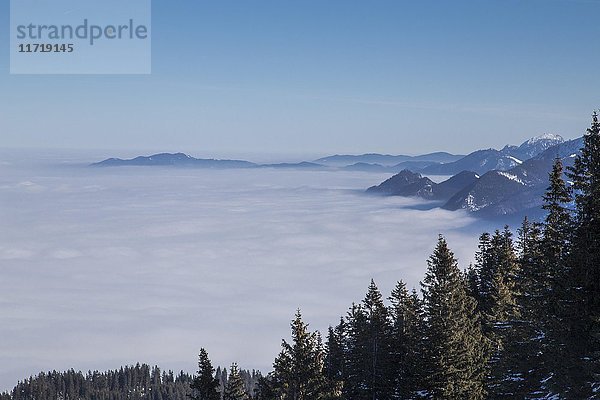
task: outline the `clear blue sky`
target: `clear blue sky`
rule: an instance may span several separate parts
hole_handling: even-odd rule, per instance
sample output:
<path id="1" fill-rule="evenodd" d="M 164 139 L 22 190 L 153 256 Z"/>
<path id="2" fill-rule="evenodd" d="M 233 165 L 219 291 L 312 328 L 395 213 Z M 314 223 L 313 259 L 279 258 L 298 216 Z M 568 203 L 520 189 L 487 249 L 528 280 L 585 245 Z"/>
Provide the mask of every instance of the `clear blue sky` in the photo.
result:
<path id="1" fill-rule="evenodd" d="M 300 1 L 245 1 L 153 0 L 153 73 L 149 76 L 9 76 L 8 0 L 0 5 L 0 147 L 44 147 L 178 150 L 188 152 L 336 153 L 353 152 L 417 153 L 438 150 L 464 152 L 483 147 L 497 147 L 545 132 L 559 133 L 568 138 L 580 136 L 588 125 L 590 112 L 600 106 L 600 2 L 591 0 L 405 1 L 304 0 Z"/>

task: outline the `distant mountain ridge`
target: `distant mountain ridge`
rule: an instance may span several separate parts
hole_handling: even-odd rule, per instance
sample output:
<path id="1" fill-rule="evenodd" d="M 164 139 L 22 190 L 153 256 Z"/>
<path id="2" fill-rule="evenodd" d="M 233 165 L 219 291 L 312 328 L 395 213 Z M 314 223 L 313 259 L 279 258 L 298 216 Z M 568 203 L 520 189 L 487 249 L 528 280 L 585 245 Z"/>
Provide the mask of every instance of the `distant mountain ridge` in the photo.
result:
<path id="1" fill-rule="evenodd" d="M 533 153 L 533 156 L 517 163 L 511 168 L 506 169 L 506 164 L 496 162 L 496 169 L 487 171 L 480 176 L 471 171 L 462 171 L 446 181 L 436 185 L 424 182 L 421 174 L 409 171 L 403 171 L 377 186 L 369 188 L 366 192 L 387 195 L 414 196 L 430 199 L 445 200 L 443 208 L 449 210 L 463 209 L 483 217 L 493 217 L 503 215 L 535 215 L 541 213 L 542 195 L 548 185 L 548 175 L 556 158 L 560 158 L 566 167 L 571 165 L 583 146 L 583 138 L 566 141 L 555 135 L 545 135 L 531 139 L 520 146 L 507 146 L 503 150 L 491 152 L 487 150 L 471 153 L 464 159 L 482 161 L 486 158 L 480 156 L 483 151 L 494 160 L 499 161 L 498 154 L 519 154 L 524 158 Z M 423 185 L 428 184 L 433 188 L 429 193 L 423 189 L 415 190 L 414 182 L 410 183 L 405 179 L 410 175 L 413 181 L 420 181 Z M 442 193 L 439 189 L 434 197 L 435 189 L 447 182 L 454 182 L 453 188 Z M 453 165 L 468 166 L 469 164 L 463 159 Z"/>
<path id="2" fill-rule="evenodd" d="M 98 167 L 142 166 L 167 166 L 182 167 L 224 169 L 241 168 L 245 169 L 250 168 L 263 168 L 306 169 L 326 169 L 327 167 L 322 165 L 310 162 L 289 163 L 267 164 L 259 164 L 243 160 L 217 159 L 207 159 L 195 158 L 183 153 L 160 153 L 149 156 L 140 156 L 130 159 L 110 158 L 97 163 L 90 164 L 91 166 Z"/>
<path id="3" fill-rule="evenodd" d="M 369 188 L 368 193 L 389 196 L 414 196 L 443 202 L 442 208 L 449 210 L 463 209 L 482 216 L 515 215 L 522 213 L 539 211 L 541 204 L 541 195 L 545 189 L 549 172 L 556 157 L 560 157 L 565 165 L 570 166 L 583 145 L 582 138 L 566 141 L 559 135 L 545 134 L 527 140 L 518 146 L 507 145 L 500 150 L 492 149 L 477 150 L 465 156 L 439 152 L 416 156 L 375 154 L 349 155 L 335 155 L 321 158 L 317 160 L 288 163 L 261 164 L 243 160 L 195 158 L 183 153 L 162 153 L 128 159 L 111 158 L 90 165 L 95 167 L 154 166 L 218 169 L 229 169 L 270 168 L 281 169 L 354 171 L 396 174 L 380 184 Z M 451 177 L 440 183 L 435 182 L 426 175 L 445 175 Z"/>
<path id="4" fill-rule="evenodd" d="M 483 174 L 489 171 L 494 170 L 506 171 L 519 165 L 526 160 L 531 158 L 554 146 L 563 143 L 564 139 L 561 136 L 552 134 L 544 134 L 525 141 L 519 146 L 506 145 L 502 150 L 488 149 L 475 151 L 456 161 L 448 163 L 428 166 L 419 171 L 425 174 L 436 175 L 453 175 L 465 170 L 473 171 L 479 174 Z"/>
<path id="5" fill-rule="evenodd" d="M 542 206 L 542 196 L 548 185 L 548 175 L 556 158 L 560 158 L 566 167 L 572 166 L 575 157 L 583 146 L 583 138 L 578 138 L 549 148 L 534 157 L 507 171 L 490 171 L 485 174 L 475 183 L 464 188 L 449 200 L 442 208 L 450 210 L 463 209 L 486 216 L 507 215 L 518 214 L 526 212 L 535 213 Z"/>
<path id="6" fill-rule="evenodd" d="M 454 175 L 465 170 L 474 172 L 481 175 L 491 170 L 507 170 L 551 146 L 564 140 L 558 135 L 545 134 L 531 139 L 518 146 L 506 146 L 501 150 L 489 149 L 476 151 L 465 156 L 442 152 L 435 152 L 416 156 L 370 153 L 359 155 L 334 155 L 321 158 L 314 161 L 305 161 L 294 163 L 282 163 L 262 164 L 244 160 L 195 158 L 184 153 L 160 153 L 148 156 L 140 156 L 130 159 L 110 158 L 91 165 L 97 167 L 144 166 L 166 166 L 196 168 L 222 169 L 241 168 L 265 168 L 315 170 L 337 169 L 341 170 L 380 173 L 397 173 L 406 169 L 428 175 Z"/>
<path id="7" fill-rule="evenodd" d="M 92 166 L 106 167 L 115 166 L 177 166 L 200 167 L 214 168 L 218 167 L 223 168 L 248 168 L 257 166 L 256 164 L 242 160 L 198 159 L 183 153 L 161 153 L 148 156 L 140 156 L 130 159 L 110 158 L 100 162 L 92 164 Z"/>
<path id="8" fill-rule="evenodd" d="M 403 162 L 411 161 L 415 161 L 435 163 L 446 163 L 456 161 L 465 156 L 463 155 L 456 155 L 445 152 L 436 152 L 427 154 L 414 156 L 402 155 L 392 155 L 386 154 L 370 153 L 359 155 L 336 155 L 320 158 L 314 161 L 317 163 L 333 166 L 345 166 L 358 163 L 373 164 L 378 164 L 385 167 L 391 167 Z"/>
<path id="9" fill-rule="evenodd" d="M 195 158 L 184 153 L 160 153 L 148 156 L 139 156 L 130 159 L 110 158 L 90 165 L 100 167 L 141 166 L 168 166 L 202 168 L 275 168 L 298 169 L 337 169 L 349 171 L 376 172 L 398 172 L 406 168 L 419 169 L 435 164 L 439 164 L 439 160 L 454 160 L 463 157 L 441 152 L 418 156 L 398 156 L 374 154 L 351 156 L 334 156 L 314 161 L 305 161 L 294 163 L 281 163 L 261 164 L 243 160 L 217 159 L 211 159 Z M 379 161 L 385 164 L 394 161 L 393 165 L 384 165 L 377 163 L 369 163 L 365 161 Z M 342 163 L 343 158 L 348 160 L 349 164 Z M 394 163 L 399 160 L 405 160 L 398 163 Z M 367 160 L 363 161 L 351 162 L 357 160 Z M 330 159 L 335 161 L 328 161 Z"/>

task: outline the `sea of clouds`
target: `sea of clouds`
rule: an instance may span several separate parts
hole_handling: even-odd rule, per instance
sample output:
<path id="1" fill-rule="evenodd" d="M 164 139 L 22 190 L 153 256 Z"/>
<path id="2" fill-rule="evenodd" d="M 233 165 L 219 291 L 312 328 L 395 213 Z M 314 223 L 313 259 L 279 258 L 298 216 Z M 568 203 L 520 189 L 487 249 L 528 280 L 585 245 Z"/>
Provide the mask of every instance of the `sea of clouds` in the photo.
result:
<path id="1" fill-rule="evenodd" d="M 48 154 L 2 153 L 0 166 L 0 390 L 12 388 L 17 381 L 43 370 L 80 370 L 109 369 L 136 362 L 157 364 L 164 368 L 194 372 L 199 347 L 207 348 L 215 364 L 226 366 L 237 360 L 243 368 L 259 368 L 266 373 L 279 350 L 281 339 L 289 337 L 289 323 L 298 307 L 312 328 L 322 330 L 337 322 L 354 300 L 360 302 L 372 277 L 387 296 L 398 278 L 417 288 L 438 234 L 445 234 L 464 269 L 473 258 L 478 233 L 492 227 L 461 212 L 442 211 L 415 199 L 374 197 L 363 194 L 364 189 L 385 179 L 390 175 L 354 172 L 274 170 L 215 170 L 143 167 L 115 168 L 93 168 Z"/>

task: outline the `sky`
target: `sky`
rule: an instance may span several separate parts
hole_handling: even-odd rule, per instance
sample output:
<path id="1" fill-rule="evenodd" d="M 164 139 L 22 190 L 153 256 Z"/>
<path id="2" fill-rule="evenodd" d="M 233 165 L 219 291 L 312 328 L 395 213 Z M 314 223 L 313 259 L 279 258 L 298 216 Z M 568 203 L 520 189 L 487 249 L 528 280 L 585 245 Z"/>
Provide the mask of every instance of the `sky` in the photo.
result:
<path id="1" fill-rule="evenodd" d="M 364 188 L 378 183 L 390 175 L 360 172 L 280 170 L 220 170 L 153 168 L 87 168 L 77 165 L 81 158 L 79 151 L 66 157 L 54 151 L 41 153 L 0 150 L 0 392 L 12 388 L 17 382 L 39 372 L 51 370 L 105 370 L 143 362 L 169 370 L 195 372 L 198 350 L 205 346 L 214 364 L 226 367 L 237 361 L 242 368 L 257 368 L 267 373 L 280 349 L 281 339 L 290 337 L 289 324 L 297 308 L 301 308 L 306 322 L 323 333 L 363 297 L 372 277 L 386 298 L 399 278 L 418 289 L 439 232 L 445 234 L 463 269 L 472 261 L 479 233 L 498 227 L 459 212 L 423 208 L 422 200 L 365 196 Z"/>
<path id="2" fill-rule="evenodd" d="M 558 133 L 569 139 L 582 135 L 589 123 L 589 116 L 600 104 L 597 76 L 600 2 L 592 0 L 412 1 L 380 0 L 373 2 L 339 0 L 290 2 L 272 1 L 152 1 L 152 75 L 36 75 L 9 75 L 8 29 L 0 28 L 0 147 L 182 151 L 193 154 L 268 153 L 322 154 L 375 152 L 416 154 L 437 150 L 464 153 L 481 148 L 516 144 L 541 133 Z M 9 1 L 0 1 L 0 26 L 9 25 Z"/>

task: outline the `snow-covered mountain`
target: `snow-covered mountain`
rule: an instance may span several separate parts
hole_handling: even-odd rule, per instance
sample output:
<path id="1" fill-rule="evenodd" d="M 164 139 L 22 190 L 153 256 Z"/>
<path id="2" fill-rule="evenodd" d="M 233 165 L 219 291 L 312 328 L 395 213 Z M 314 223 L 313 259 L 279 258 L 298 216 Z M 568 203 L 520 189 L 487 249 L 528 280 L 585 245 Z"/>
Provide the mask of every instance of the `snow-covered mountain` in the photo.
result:
<path id="1" fill-rule="evenodd" d="M 451 210 L 463 209 L 487 216 L 507 215 L 538 212 L 542 203 L 542 195 L 548 185 L 548 175 L 556 158 L 561 158 L 563 164 L 567 167 L 572 165 L 575 157 L 583 146 L 583 138 L 563 142 L 547 149 L 534 157 L 507 171 L 490 171 L 482 176 L 477 182 L 463 189 L 447 202 L 443 208 Z"/>
<path id="2" fill-rule="evenodd" d="M 528 140 L 519 146 L 517 150 L 522 156 L 524 158 L 531 158 L 543 152 L 549 148 L 555 146 L 564 142 L 562 136 L 555 134 L 547 133 L 535 137 Z"/>
<path id="3" fill-rule="evenodd" d="M 472 171 L 482 175 L 491 170 L 505 171 L 515 167 L 521 164 L 525 161 L 535 156 L 552 147 L 564 142 L 564 139 L 560 135 L 545 134 L 530 139 L 526 141 L 519 146 L 508 145 L 500 150 L 492 149 L 479 150 L 469 154 L 461 159 L 454 162 L 428 166 L 419 171 L 425 174 L 436 175 L 453 175 L 465 170 Z"/>
<path id="4" fill-rule="evenodd" d="M 472 153 L 454 164 L 452 168 L 458 168 L 475 165 L 481 167 L 487 163 L 493 164 L 495 168 L 486 172 L 479 177 L 473 172 L 463 170 L 445 182 L 435 184 L 420 174 L 404 171 L 377 186 L 369 188 L 368 192 L 387 195 L 415 196 L 429 199 L 448 200 L 442 208 L 450 210 L 463 209 L 485 217 L 492 217 L 502 215 L 535 215 L 539 213 L 542 202 L 542 196 L 548 184 L 548 175 L 556 158 L 560 158 L 566 167 L 572 165 L 575 157 L 583 146 L 583 138 L 565 142 L 559 135 L 543 135 L 524 142 L 521 146 L 507 146 L 501 150 L 483 150 Z M 453 183 L 450 190 L 442 191 L 443 185 Z M 396 178 L 412 176 L 411 182 Z M 512 167 L 508 168 L 511 164 L 504 159 L 512 160 Z M 526 160 L 521 160 L 516 157 L 518 155 Z M 533 158 L 528 156 L 534 154 Z"/>

